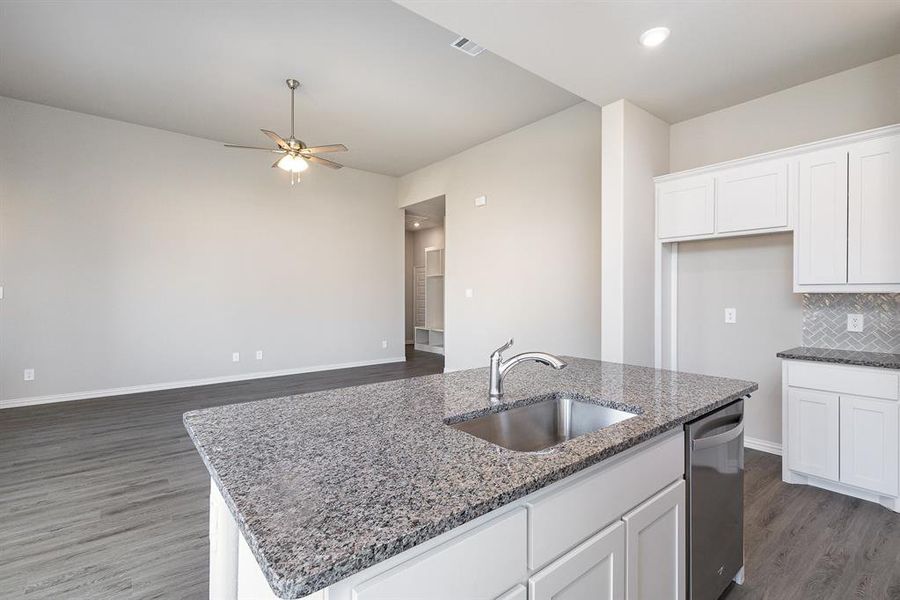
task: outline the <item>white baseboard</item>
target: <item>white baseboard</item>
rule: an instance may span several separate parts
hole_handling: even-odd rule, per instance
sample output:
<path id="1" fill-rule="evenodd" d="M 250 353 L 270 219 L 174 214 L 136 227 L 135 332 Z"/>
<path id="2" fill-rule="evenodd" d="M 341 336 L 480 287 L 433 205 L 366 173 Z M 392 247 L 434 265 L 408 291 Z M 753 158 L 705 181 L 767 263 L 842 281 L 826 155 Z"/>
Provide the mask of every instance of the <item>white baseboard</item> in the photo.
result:
<path id="1" fill-rule="evenodd" d="M 744 441 L 744 446 L 751 449 L 781 456 L 782 454 L 782 444 L 776 443 L 762 439 L 749 437 L 745 436 Z"/>
<path id="2" fill-rule="evenodd" d="M 348 368 L 400 362 L 405 362 L 407 357 L 403 356 L 335 364 L 311 366 L 280 370 L 221 376 L 209 378 L 114 388 L 41 396 L 37 396 L 0 400 L 0 409 L 61 402 L 109 397 L 157 391 L 258 379 Z"/>

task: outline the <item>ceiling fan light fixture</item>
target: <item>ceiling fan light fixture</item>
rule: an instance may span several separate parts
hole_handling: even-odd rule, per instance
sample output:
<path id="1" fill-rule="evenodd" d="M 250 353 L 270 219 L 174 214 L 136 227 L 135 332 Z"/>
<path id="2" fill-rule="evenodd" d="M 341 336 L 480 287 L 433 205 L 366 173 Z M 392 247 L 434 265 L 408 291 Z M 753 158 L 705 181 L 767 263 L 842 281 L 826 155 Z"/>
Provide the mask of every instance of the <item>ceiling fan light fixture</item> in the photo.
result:
<path id="1" fill-rule="evenodd" d="M 278 161 L 277 166 L 284 171 L 292 173 L 299 173 L 305 171 L 309 168 L 309 164 L 303 157 L 289 154 L 287 154 Z"/>
<path id="2" fill-rule="evenodd" d="M 644 46 L 650 48 L 656 47 L 662 44 L 670 36 L 670 30 L 666 27 L 656 27 L 646 30 L 640 37 L 640 43 Z"/>

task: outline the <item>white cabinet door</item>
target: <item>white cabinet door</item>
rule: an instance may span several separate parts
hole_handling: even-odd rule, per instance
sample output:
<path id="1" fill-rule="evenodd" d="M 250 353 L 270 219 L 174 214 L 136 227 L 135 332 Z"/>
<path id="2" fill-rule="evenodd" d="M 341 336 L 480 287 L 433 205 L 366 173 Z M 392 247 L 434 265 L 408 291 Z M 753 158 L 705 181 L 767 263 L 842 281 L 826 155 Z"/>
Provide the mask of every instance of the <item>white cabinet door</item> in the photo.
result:
<path id="1" fill-rule="evenodd" d="M 620 521 L 592 537 L 534 575 L 529 580 L 529 600 L 625 600 L 625 525 Z"/>
<path id="2" fill-rule="evenodd" d="M 839 397 L 835 394 L 798 388 L 788 388 L 788 465 L 791 470 L 835 481 L 839 479 Z"/>
<path id="3" fill-rule="evenodd" d="M 798 202 L 798 218 L 795 228 L 795 244 L 797 276 L 797 284 L 842 284 L 847 282 L 847 167 L 848 155 L 846 149 L 834 149 L 804 155 L 799 159 Z"/>
<path id="4" fill-rule="evenodd" d="M 698 176 L 657 184 L 657 220 L 658 235 L 659 239 L 687 237 L 714 233 L 714 180 L 712 176 Z"/>
<path id="5" fill-rule="evenodd" d="M 784 227 L 788 226 L 788 165 L 786 160 L 777 160 L 728 170 L 717 175 L 715 188 L 716 206 L 716 233 L 735 232 Z"/>
<path id="6" fill-rule="evenodd" d="M 494 519 L 396 567 L 354 587 L 352 597 L 356 600 L 417 600 L 428 598 L 432 600 L 491 599 L 501 596 L 527 577 L 527 524 L 526 509 L 518 508 L 511 512 Z"/>
<path id="7" fill-rule="evenodd" d="M 686 593 L 685 529 L 685 482 L 680 480 L 623 517 L 626 525 L 626 597 L 630 600 L 683 600 Z"/>
<path id="8" fill-rule="evenodd" d="M 849 150 L 849 230 L 848 279 L 850 283 L 871 284 L 900 284 L 900 188 L 900 135 L 895 137 L 872 140 L 851 146 Z"/>
<path id="9" fill-rule="evenodd" d="M 882 494 L 898 496 L 898 458 L 898 438 L 900 434 L 900 413 L 897 402 L 849 396 L 840 396 L 840 482 Z"/>

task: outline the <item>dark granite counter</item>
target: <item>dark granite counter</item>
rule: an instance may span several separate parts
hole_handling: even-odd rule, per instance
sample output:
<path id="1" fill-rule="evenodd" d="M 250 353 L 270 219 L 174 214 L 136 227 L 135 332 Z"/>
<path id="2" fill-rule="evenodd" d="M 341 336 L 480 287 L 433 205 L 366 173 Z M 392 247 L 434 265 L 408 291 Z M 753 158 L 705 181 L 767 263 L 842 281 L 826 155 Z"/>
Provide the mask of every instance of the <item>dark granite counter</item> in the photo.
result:
<path id="1" fill-rule="evenodd" d="M 566 357 L 570 367 L 558 371 L 533 363 L 520 365 L 506 377 L 504 407 L 524 404 L 561 391 L 640 415 L 561 444 L 556 452 L 540 455 L 508 451 L 448 426 L 444 423 L 491 410 L 488 400 L 488 370 L 484 368 L 207 409 L 184 414 L 184 423 L 273 590 L 285 599 L 309 594 L 614 455 L 756 390 L 756 383 Z"/>
<path id="2" fill-rule="evenodd" d="M 783 359 L 811 361 L 881 368 L 892 369 L 900 369 L 900 354 L 817 348 L 813 347 L 796 347 L 782 352 L 778 352 L 776 356 Z"/>

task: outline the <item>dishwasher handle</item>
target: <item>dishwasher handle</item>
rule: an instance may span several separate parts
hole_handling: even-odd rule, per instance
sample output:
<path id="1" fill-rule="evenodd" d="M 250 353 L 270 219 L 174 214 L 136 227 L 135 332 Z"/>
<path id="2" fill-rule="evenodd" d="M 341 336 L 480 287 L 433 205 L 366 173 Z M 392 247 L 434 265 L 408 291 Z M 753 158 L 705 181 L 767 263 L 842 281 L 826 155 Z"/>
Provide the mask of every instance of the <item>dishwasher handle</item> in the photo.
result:
<path id="1" fill-rule="evenodd" d="M 743 414 L 736 425 L 732 428 L 722 433 L 702 438 L 692 440 L 691 443 L 692 450 L 702 450 L 726 444 L 732 441 L 742 434 L 744 430 L 744 419 Z"/>

